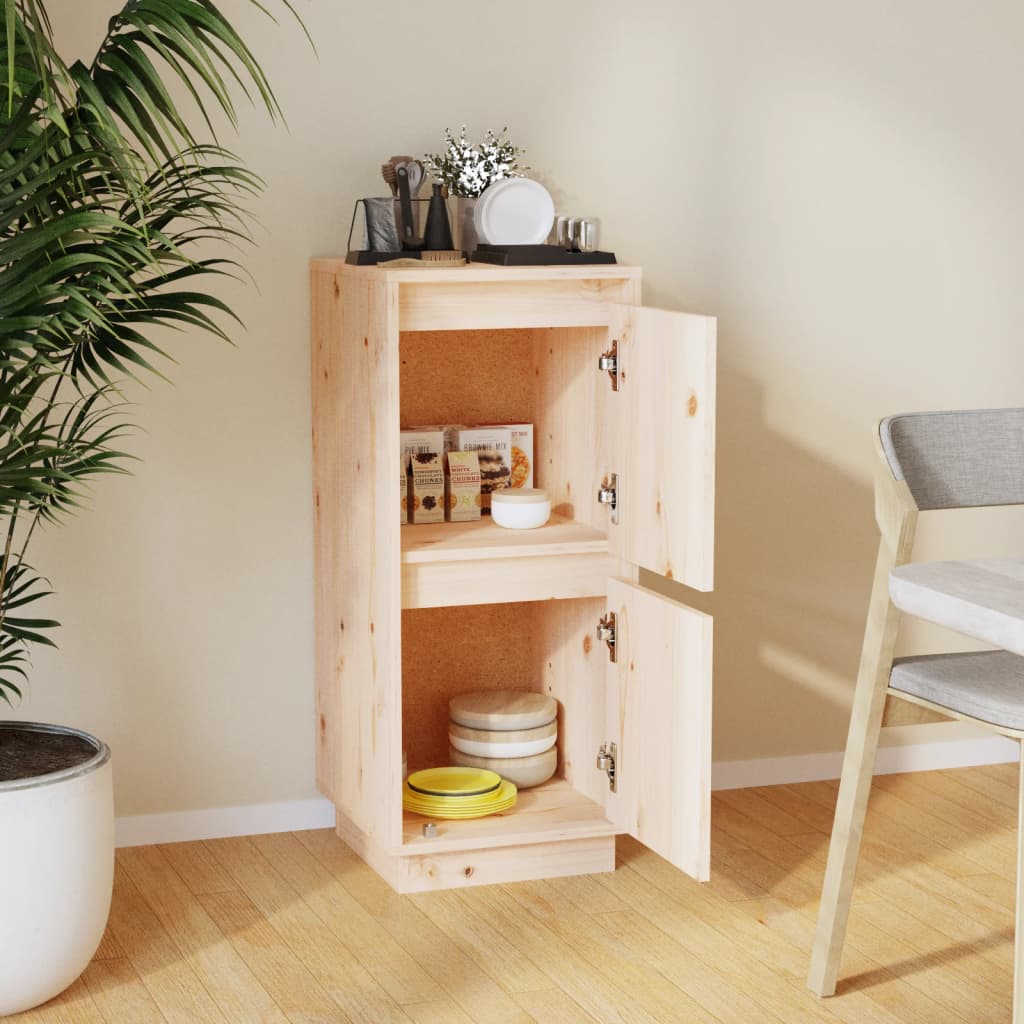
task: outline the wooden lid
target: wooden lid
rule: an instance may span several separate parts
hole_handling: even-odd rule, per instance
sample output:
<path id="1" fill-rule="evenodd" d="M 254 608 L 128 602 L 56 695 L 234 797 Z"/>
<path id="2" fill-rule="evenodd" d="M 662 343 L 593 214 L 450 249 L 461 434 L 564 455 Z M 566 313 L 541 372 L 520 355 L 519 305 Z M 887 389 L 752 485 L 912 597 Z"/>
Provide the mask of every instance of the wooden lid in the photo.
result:
<path id="1" fill-rule="evenodd" d="M 557 717 L 557 702 L 549 696 L 537 693 L 517 691 L 487 691 L 460 695 L 452 698 L 449 703 L 450 720 L 457 725 L 473 729 L 504 731 L 532 729 L 547 725 Z"/>

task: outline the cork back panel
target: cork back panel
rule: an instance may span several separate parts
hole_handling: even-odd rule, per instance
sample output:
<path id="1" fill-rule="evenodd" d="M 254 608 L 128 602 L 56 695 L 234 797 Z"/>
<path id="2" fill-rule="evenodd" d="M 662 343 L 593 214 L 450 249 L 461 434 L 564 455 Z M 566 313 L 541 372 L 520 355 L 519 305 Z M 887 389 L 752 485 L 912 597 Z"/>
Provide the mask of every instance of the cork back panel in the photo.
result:
<path id="1" fill-rule="evenodd" d="M 448 702 L 454 695 L 482 690 L 506 689 L 540 691 L 543 685 L 543 651 L 538 639 L 538 619 L 541 609 L 537 602 L 403 610 L 403 744 L 411 770 L 448 764 Z"/>
<path id="2" fill-rule="evenodd" d="M 535 410 L 534 330 L 476 330 L 445 332 L 403 332 L 400 337 L 400 421 L 402 427 L 461 423 L 470 426 L 483 423 L 533 422 Z"/>
<path id="3" fill-rule="evenodd" d="M 607 512 L 595 499 L 603 475 L 614 471 L 608 449 L 611 427 L 606 405 L 610 391 L 608 376 L 597 369 L 597 359 L 610 342 L 606 327 L 470 331 L 402 332 L 400 340 L 400 415 L 402 428 L 427 425 L 533 422 L 535 485 L 548 489 L 555 513 L 604 529 L 607 524 Z"/>
<path id="4" fill-rule="evenodd" d="M 410 771 L 448 763 L 448 701 L 458 694 L 482 690 L 509 689 L 548 693 L 559 704 L 558 725 L 559 774 L 568 777 L 577 788 L 588 792 L 594 751 L 602 738 L 604 652 L 591 638 L 604 606 L 603 598 L 403 610 L 403 749 L 407 752 Z"/>

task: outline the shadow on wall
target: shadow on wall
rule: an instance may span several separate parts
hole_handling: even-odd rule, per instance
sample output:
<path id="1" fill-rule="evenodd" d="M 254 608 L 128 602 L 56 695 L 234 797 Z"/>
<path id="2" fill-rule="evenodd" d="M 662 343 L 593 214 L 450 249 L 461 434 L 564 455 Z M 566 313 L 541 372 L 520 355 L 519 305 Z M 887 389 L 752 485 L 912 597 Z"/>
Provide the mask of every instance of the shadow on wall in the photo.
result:
<path id="1" fill-rule="evenodd" d="M 715 615 L 714 698 L 714 759 L 719 761 L 837 750 L 844 746 L 878 542 L 871 483 L 851 477 L 825 458 L 771 428 L 766 421 L 761 385 L 751 376 L 722 359 L 720 346 L 718 386 L 715 592 L 701 596 L 675 583 L 660 581 L 656 588 Z M 863 444 L 869 451 L 871 423 L 864 423 Z"/>

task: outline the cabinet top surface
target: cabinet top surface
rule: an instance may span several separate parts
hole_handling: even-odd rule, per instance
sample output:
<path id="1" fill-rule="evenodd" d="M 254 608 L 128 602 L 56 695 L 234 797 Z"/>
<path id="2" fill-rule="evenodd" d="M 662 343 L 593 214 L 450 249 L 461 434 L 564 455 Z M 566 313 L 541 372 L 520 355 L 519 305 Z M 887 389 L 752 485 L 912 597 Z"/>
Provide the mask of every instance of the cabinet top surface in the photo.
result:
<path id="1" fill-rule="evenodd" d="M 396 283 L 528 281 L 547 280 L 609 280 L 638 279 L 642 276 L 640 267 L 612 264 L 556 266 L 509 267 L 480 263 L 470 263 L 462 267 L 440 268 L 394 268 L 367 266 L 353 266 L 345 263 L 344 257 L 332 258 L 316 258 L 311 260 L 311 270 L 315 272 L 350 275 L 370 279 L 380 279 Z"/>

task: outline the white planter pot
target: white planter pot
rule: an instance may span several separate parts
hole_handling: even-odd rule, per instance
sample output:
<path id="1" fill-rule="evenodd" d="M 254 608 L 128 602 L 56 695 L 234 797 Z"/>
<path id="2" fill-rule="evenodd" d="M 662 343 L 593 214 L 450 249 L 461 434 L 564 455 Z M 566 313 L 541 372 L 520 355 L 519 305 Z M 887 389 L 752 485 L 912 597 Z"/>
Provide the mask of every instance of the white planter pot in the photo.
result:
<path id="1" fill-rule="evenodd" d="M 0 1017 L 26 1010 L 55 997 L 81 975 L 100 943 L 108 917 L 112 891 L 114 859 L 114 821 L 110 751 L 107 746 L 89 735 L 61 727 L 17 722 L 0 722 L 0 749 L 13 730 L 70 735 L 85 741 L 95 749 L 95 755 L 68 769 L 0 783 Z"/>

